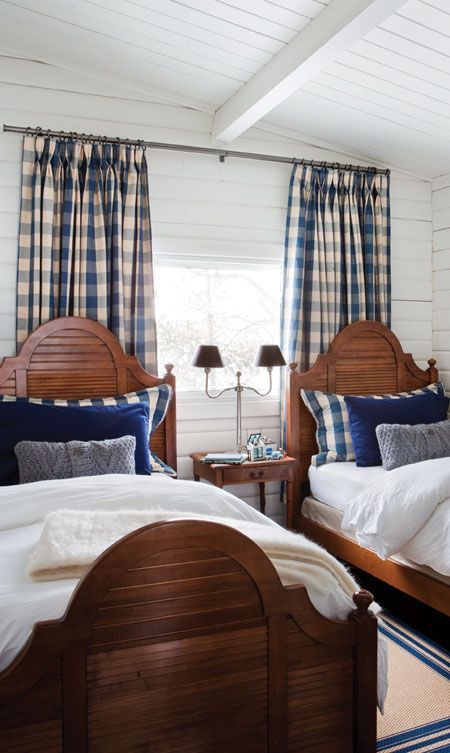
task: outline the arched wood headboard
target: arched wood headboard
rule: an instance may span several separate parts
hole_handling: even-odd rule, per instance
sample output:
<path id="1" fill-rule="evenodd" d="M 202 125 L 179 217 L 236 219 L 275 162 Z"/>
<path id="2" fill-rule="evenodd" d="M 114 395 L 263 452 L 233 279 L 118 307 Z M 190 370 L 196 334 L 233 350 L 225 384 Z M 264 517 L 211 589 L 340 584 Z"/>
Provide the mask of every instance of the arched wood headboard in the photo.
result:
<path id="1" fill-rule="evenodd" d="M 175 378 L 170 364 L 166 366 L 167 372 L 164 377 L 159 378 L 145 371 L 135 356 L 126 355 L 115 335 L 103 326 L 93 320 L 77 317 L 61 317 L 50 321 L 38 327 L 25 341 L 16 357 L 6 357 L 0 364 L 0 394 L 19 396 L 70 399 L 80 399 L 90 397 L 109 397 L 144 388 L 167 383 L 172 386 L 173 396 L 165 419 L 151 438 L 151 447 L 157 456 L 176 469 L 176 415 Z"/>
<path id="2" fill-rule="evenodd" d="M 437 381 L 438 375 L 434 359 L 428 360 L 429 367 L 425 372 L 416 365 L 411 354 L 404 352 L 398 339 L 392 331 L 383 324 L 373 321 L 360 321 L 345 327 L 334 339 L 327 353 L 319 356 L 313 367 L 305 373 L 298 373 L 296 363 L 291 363 L 286 396 L 286 426 L 287 430 L 286 447 L 289 456 L 300 460 L 295 469 L 295 481 L 293 490 L 294 510 L 288 512 L 289 522 L 294 527 L 301 501 L 307 492 L 308 473 L 311 457 L 318 451 L 315 436 L 316 424 L 300 396 L 301 388 L 341 394 L 386 394 L 416 389 Z"/>

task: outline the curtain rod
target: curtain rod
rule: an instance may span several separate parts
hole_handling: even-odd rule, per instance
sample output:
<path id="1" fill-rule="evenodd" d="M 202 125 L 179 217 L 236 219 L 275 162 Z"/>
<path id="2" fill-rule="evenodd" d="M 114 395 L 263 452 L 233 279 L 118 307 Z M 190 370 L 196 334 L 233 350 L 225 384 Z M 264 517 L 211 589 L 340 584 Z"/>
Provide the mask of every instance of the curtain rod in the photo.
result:
<path id="1" fill-rule="evenodd" d="M 370 172 L 389 175 L 391 170 L 367 166 L 363 167 L 359 165 L 343 164 L 336 161 L 332 162 L 302 159 L 254 153 L 193 146 L 141 140 L 123 139 L 119 137 L 109 137 L 83 133 L 59 131 L 48 129 L 14 126 L 3 124 L 3 131 L 30 135 L 40 135 L 46 137 L 53 137 L 65 139 L 79 139 L 89 142 L 99 142 L 144 147 L 152 149 L 176 151 L 218 156 L 222 162 L 228 157 L 281 163 L 306 165 L 314 167 L 333 168 L 348 170 L 354 170 L 362 172 Z"/>

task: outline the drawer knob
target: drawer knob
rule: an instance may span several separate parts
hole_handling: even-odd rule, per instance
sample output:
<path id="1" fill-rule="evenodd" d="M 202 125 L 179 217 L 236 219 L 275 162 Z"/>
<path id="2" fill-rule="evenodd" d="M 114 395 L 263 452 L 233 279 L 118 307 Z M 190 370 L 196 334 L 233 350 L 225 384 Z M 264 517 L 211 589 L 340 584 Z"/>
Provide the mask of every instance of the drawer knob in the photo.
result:
<path id="1" fill-rule="evenodd" d="M 264 472 L 265 471 L 261 470 L 258 475 L 259 478 L 262 478 L 264 476 Z"/>

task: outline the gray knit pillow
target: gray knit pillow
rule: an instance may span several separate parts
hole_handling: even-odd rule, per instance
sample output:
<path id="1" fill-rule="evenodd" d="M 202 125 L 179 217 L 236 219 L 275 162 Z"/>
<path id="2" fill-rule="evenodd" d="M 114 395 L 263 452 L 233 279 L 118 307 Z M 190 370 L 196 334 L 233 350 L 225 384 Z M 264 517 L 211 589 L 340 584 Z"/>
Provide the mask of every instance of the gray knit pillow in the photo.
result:
<path id="1" fill-rule="evenodd" d="M 22 441 L 17 444 L 14 449 L 18 462 L 20 483 L 27 483 L 50 479 L 59 479 L 108 474 L 135 474 L 135 452 L 136 440 L 134 436 L 126 436 L 119 438 L 85 442 L 76 440 L 65 443 L 30 441 Z"/>
<path id="2" fill-rule="evenodd" d="M 446 420 L 431 424 L 404 425 L 398 424 L 380 424 L 375 428 L 381 455 L 383 468 L 390 470 L 406 465 L 426 460 L 450 456 L 450 420 Z"/>

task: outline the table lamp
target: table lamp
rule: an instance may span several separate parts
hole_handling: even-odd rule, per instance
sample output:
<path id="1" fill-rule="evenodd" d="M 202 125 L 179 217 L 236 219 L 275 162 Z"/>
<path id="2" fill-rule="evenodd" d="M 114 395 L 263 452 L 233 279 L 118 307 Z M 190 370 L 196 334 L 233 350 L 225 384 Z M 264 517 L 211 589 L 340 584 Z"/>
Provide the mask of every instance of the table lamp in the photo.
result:
<path id="1" fill-rule="evenodd" d="M 235 385 L 223 389 L 216 394 L 210 394 L 208 387 L 209 375 L 212 368 L 223 368 L 224 364 L 218 347 L 214 345 L 199 345 L 196 351 L 193 359 L 192 366 L 204 369 L 206 377 L 205 390 L 206 394 L 209 398 L 216 399 L 226 392 L 233 390 L 236 392 L 236 439 L 237 451 L 239 452 L 243 449 L 242 438 L 242 391 L 249 390 L 262 397 L 266 396 L 271 392 L 272 386 L 272 371 L 275 366 L 282 366 L 287 365 L 278 345 L 263 345 L 259 348 L 254 366 L 267 368 L 269 375 L 269 386 L 266 392 L 262 392 L 253 387 L 241 383 L 242 372 L 238 371 L 236 373 L 237 380 Z"/>

